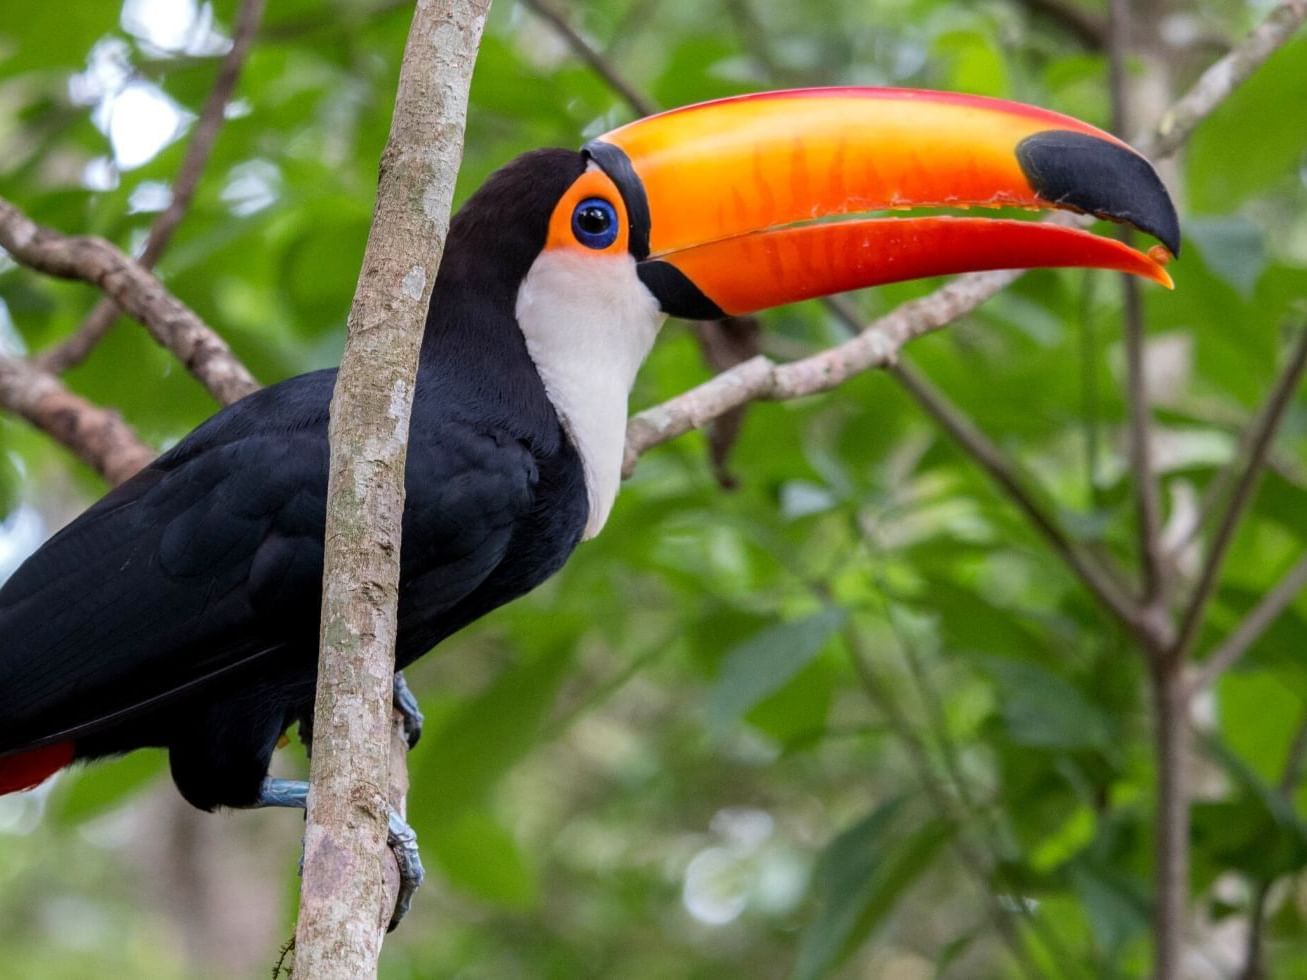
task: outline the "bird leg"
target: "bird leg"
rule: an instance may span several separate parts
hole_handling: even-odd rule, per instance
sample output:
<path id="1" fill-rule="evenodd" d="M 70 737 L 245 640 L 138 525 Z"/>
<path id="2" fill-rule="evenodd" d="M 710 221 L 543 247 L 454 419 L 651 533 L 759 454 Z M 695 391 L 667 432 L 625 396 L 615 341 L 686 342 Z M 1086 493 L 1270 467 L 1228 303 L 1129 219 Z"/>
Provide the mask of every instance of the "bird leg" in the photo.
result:
<path id="1" fill-rule="evenodd" d="M 410 750 L 416 746 L 422 735 L 424 718 L 417 699 L 408 686 L 402 673 L 398 671 L 394 674 L 393 689 L 393 701 L 395 709 L 400 713 L 403 719 L 405 735 Z"/>
<path id="2" fill-rule="evenodd" d="M 413 895 L 424 880 L 425 874 L 421 861 L 415 832 L 399 813 L 392 809 L 388 815 L 388 846 L 395 858 L 399 870 L 400 882 L 394 910 L 387 931 L 393 931 L 409 911 Z M 309 786 L 308 781 L 268 777 L 263 780 L 258 798 L 249 808 L 280 807 L 306 809 Z"/>

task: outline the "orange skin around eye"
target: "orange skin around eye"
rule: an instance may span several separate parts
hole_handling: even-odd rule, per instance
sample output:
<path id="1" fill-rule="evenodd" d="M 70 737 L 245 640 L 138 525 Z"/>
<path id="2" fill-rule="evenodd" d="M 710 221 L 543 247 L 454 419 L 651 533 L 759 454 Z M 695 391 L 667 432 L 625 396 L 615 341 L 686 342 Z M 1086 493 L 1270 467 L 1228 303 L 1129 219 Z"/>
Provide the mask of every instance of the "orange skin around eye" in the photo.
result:
<path id="1" fill-rule="evenodd" d="M 627 253 L 629 241 L 629 221 L 620 192 L 611 179 L 602 171 L 591 166 L 565 192 L 551 215 L 545 249 L 566 249 L 577 250 L 588 255 L 623 255 Z M 573 212 L 578 204 L 589 198 L 601 198 L 611 204 L 617 214 L 618 234 L 614 241 L 604 249 L 594 249 L 578 241 L 572 227 Z"/>

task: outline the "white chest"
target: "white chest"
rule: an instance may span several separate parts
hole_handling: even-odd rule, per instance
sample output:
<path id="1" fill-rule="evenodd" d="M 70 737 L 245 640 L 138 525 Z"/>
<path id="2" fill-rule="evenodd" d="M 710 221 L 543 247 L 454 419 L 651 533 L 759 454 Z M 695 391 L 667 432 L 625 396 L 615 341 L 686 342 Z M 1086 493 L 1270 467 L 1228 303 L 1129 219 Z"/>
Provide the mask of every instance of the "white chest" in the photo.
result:
<path id="1" fill-rule="evenodd" d="M 629 394 L 637 372 L 648 353 L 664 318 L 655 299 L 637 277 L 635 261 L 628 255 L 607 257 L 563 249 L 550 249 L 541 254 L 522 283 L 517 298 L 516 315 L 529 352 L 550 399 L 583 463 L 590 512 L 584 534 L 586 540 L 599 534 L 611 511 L 620 484 Z"/>

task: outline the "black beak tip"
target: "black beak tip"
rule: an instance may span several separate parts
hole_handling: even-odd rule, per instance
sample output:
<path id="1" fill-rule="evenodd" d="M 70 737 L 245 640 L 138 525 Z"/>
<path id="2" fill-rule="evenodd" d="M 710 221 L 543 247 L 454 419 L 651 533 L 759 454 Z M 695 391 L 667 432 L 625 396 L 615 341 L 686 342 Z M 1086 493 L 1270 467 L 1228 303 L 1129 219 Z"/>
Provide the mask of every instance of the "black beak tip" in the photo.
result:
<path id="1" fill-rule="evenodd" d="M 1157 238 L 1175 257 L 1180 255 L 1181 238 L 1178 218 L 1170 196 L 1153 166 L 1141 155 L 1119 144 L 1080 132 L 1053 130 L 1030 135 L 1017 146 L 1017 157 L 1024 174 L 1039 197 L 1057 206 L 1066 207 L 1106 219 L 1126 223 Z"/>

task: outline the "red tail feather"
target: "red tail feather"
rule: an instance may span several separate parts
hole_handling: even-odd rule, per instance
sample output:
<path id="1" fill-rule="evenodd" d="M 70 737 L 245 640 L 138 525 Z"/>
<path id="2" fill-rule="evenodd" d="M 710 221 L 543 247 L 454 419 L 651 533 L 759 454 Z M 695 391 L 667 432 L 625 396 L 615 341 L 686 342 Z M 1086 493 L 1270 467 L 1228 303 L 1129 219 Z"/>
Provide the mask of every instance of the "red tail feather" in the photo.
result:
<path id="1" fill-rule="evenodd" d="M 21 791 L 35 787 L 59 770 L 71 763 L 74 756 L 74 745 L 71 741 L 46 746 L 13 755 L 0 758 L 0 795 Z"/>

